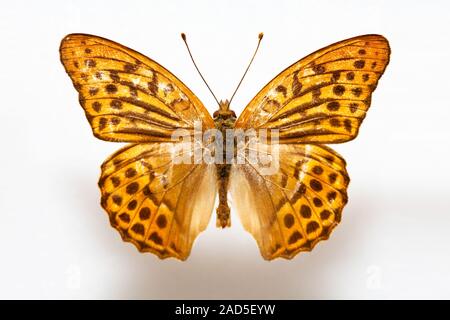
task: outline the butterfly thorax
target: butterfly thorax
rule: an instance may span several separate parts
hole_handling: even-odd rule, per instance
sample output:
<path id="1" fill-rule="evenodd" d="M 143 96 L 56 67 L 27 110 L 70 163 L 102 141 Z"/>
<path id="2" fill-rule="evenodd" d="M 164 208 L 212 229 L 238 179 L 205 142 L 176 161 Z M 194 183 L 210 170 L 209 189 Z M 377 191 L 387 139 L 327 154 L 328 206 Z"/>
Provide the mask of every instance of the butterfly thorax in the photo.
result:
<path id="1" fill-rule="evenodd" d="M 227 129 L 233 129 L 236 121 L 236 115 L 229 107 L 229 100 L 220 101 L 219 110 L 215 111 L 213 115 L 216 129 L 222 133 L 223 141 L 223 154 L 222 158 L 224 163 L 217 163 L 216 168 L 218 188 L 219 198 L 219 204 L 216 211 L 217 215 L 216 226 L 224 228 L 231 226 L 230 213 L 230 209 L 227 201 L 227 197 L 231 167 L 230 163 L 225 161 L 226 155 L 227 154 L 234 154 L 234 152 L 227 153 L 226 134 Z"/>

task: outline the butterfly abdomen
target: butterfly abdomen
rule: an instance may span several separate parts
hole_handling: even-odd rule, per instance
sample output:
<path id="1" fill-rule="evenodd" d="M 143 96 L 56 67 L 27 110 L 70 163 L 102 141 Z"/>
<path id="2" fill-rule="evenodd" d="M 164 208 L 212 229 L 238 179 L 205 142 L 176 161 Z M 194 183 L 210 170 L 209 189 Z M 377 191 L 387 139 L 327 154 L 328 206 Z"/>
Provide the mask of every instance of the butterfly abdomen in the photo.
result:
<path id="1" fill-rule="evenodd" d="M 217 217 L 216 222 L 216 226 L 223 228 L 231 226 L 230 211 L 227 200 L 227 197 L 229 185 L 229 179 L 231 168 L 231 164 L 216 164 L 216 168 L 218 183 L 219 204 L 216 210 Z"/>

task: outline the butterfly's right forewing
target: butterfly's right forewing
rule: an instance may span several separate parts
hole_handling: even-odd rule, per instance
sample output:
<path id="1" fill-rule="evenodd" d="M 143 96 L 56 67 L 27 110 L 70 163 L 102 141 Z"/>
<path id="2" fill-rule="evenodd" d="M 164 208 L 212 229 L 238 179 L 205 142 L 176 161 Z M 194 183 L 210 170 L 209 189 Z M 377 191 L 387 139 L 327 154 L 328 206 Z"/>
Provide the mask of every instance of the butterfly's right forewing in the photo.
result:
<path id="1" fill-rule="evenodd" d="M 375 89 L 380 78 L 389 62 L 390 48 L 386 39 L 379 35 L 367 35 L 353 38 L 336 43 L 313 53 L 293 64 L 268 83 L 247 106 L 235 124 L 237 128 L 247 128 L 276 129 L 280 131 L 280 143 L 334 143 L 345 142 L 353 139 L 357 136 L 359 128 L 371 103 L 372 93 Z"/>

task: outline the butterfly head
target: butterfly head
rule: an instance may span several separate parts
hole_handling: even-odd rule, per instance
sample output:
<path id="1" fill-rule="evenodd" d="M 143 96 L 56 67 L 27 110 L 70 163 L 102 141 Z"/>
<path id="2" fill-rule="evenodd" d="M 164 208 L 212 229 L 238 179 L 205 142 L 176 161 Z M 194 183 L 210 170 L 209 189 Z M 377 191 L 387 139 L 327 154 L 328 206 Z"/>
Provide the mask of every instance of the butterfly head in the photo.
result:
<path id="1" fill-rule="evenodd" d="M 236 115 L 234 111 L 232 110 L 230 110 L 230 101 L 228 100 L 220 100 L 219 105 L 219 110 L 218 110 L 213 113 L 213 117 L 216 119 L 219 118 L 226 120 L 227 119 L 236 119 Z"/>
<path id="2" fill-rule="evenodd" d="M 185 44 L 192 61 L 196 69 L 217 103 L 218 103 L 220 109 L 213 113 L 213 117 L 216 123 L 224 121 L 228 124 L 233 125 L 237 118 L 235 112 L 230 109 L 230 104 L 239 88 L 253 61 L 255 57 L 263 37 L 263 33 L 258 34 L 258 43 L 254 53 L 246 69 L 230 99 L 231 100 L 218 100 L 216 96 L 213 92 L 198 68 L 193 57 L 186 39 L 186 34 L 181 33 L 181 37 Z"/>

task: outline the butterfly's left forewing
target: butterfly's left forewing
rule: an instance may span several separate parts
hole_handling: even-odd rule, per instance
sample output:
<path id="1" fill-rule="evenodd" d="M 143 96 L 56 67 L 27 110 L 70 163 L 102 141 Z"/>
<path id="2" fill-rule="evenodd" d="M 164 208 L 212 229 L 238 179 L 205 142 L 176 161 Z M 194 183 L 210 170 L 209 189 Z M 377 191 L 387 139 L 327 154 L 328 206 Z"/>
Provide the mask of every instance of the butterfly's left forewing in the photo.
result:
<path id="1" fill-rule="evenodd" d="M 213 128 L 214 122 L 201 102 L 187 87 L 170 72 L 154 61 L 133 50 L 112 41 L 96 36 L 81 34 L 70 34 L 62 40 L 60 49 L 61 61 L 79 93 L 79 100 L 96 137 L 109 141 L 131 142 L 131 144 L 120 150 L 104 162 L 99 185 L 102 195 L 102 205 L 109 215 L 112 226 L 118 230 L 125 241 L 133 242 L 140 251 L 156 253 L 160 258 L 173 257 L 183 260 L 187 258 L 197 234 L 205 229 L 211 214 L 216 192 L 214 165 L 173 163 L 174 155 L 181 149 L 172 136 L 176 129 L 183 129 L 176 136 L 193 137 L 196 121 L 205 130 Z M 192 145 L 185 152 L 192 153 L 196 151 Z M 202 144 L 194 147 L 203 148 Z"/>
<path id="2" fill-rule="evenodd" d="M 273 259 L 278 257 L 291 258 L 301 251 L 310 251 L 319 240 L 327 239 L 336 224 L 340 221 L 342 210 L 347 201 L 347 187 L 349 180 L 343 158 L 323 144 L 346 142 L 356 137 L 360 126 L 370 105 L 372 94 L 389 61 L 390 48 L 386 39 L 378 35 L 365 35 L 342 41 L 319 50 L 293 64 L 268 83 L 247 106 L 235 124 L 237 129 L 256 129 L 269 130 L 278 130 L 279 154 L 279 167 L 276 172 L 268 175 L 247 159 L 245 163 L 233 165 L 231 176 L 231 192 L 244 226 L 255 238 L 265 259 Z M 255 149 L 271 150 L 261 142 Z"/>
<path id="3" fill-rule="evenodd" d="M 109 141 L 137 142 L 160 141 L 171 141 L 171 135 L 174 129 L 184 129 L 190 132 L 194 131 L 194 122 L 199 121 L 205 129 L 214 127 L 213 121 L 207 110 L 196 96 L 178 79 L 166 69 L 154 61 L 131 49 L 109 40 L 100 37 L 82 34 L 72 34 L 67 36 L 62 40 L 60 50 L 61 60 L 66 70 L 79 94 L 79 101 L 85 111 L 95 136 L 101 139 Z"/>

